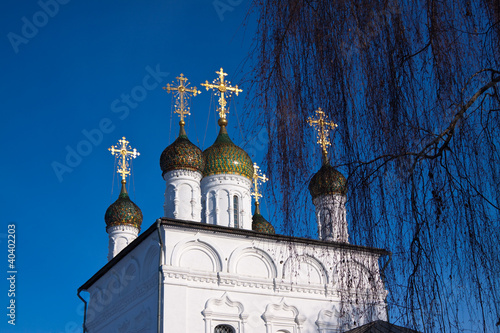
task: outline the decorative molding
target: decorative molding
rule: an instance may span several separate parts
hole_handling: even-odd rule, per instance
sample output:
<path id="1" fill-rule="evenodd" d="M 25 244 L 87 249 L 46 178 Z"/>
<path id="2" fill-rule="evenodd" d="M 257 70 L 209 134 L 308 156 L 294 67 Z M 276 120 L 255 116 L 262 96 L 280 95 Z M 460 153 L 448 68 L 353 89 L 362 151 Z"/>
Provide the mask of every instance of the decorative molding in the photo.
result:
<path id="1" fill-rule="evenodd" d="M 220 324 L 224 324 L 231 325 L 237 333 L 244 333 L 244 325 L 248 317 L 248 314 L 244 313 L 244 308 L 242 303 L 230 299 L 225 291 L 224 294 L 219 298 L 212 298 L 208 300 L 205 305 L 205 308 L 202 312 L 205 322 L 205 333 L 212 333 L 215 327 Z"/>
<path id="2" fill-rule="evenodd" d="M 341 313 L 337 309 L 335 305 L 330 309 L 323 309 L 318 313 L 318 317 L 315 323 L 317 325 L 319 333 L 334 333 L 341 332 L 341 326 L 340 321 Z"/>
<path id="3" fill-rule="evenodd" d="M 235 181 L 237 186 L 238 185 L 246 187 L 251 188 L 252 184 L 251 180 L 246 177 L 240 175 L 230 174 L 219 174 L 215 175 L 211 175 L 203 178 L 201 182 L 203 187 L 203 184 L 207 184 L 215 182 L 224 183 L 229 183 L 234 184 Z"/>
<path id="4" fill-rule="evenodd" d="M 192 270 L 188 268 L 176 267 L 163 267 L 163 274 L 164 278 L 163 283 L 168 284 L 181 284 L 185 285 L 189 282 L 215 284 L 215 285 L 219 284 L 219 278 L 217 273 L 213 272 L 197 272 Z M 176 283 L 171 280 L 182 280 L 186 282 L 180 283 L 178 282 Z"/>
<path id="5" fill-rule="evenodd" d="M 135 233 L 136 237 L 138 235 L 139 229 L 133 226 L 129 225 L 114 225 L 116 226 L 111 226 L 106 228 L 107 233 L 111 233 L 124 231 L 132 233 Z"/>
<path id="6" fill-rule="evenodd" d="M 293 333 L 300 333 L 303 324 L 306 320 L 306 316 L 300 315 L 298 309 L 294 306 L 287 305 L 283 297 L 279 304 L 268 304 L 264 313 L 261 318 L 265 321 L 266 329 L 266 333 L 273 333 L 277 329 L 285 329 Z"/>
<path id="7" fill-rule="evenodd" d="M 276 291 L 275 284 L 275 279 L 266 279 L 254 277 L 249 277 L 247 276 L 243 277 L 240 275 L 233 274 L 220 272 L 218 275 L 219 281 L 219 286 L 242 287 L 265 290 L 268 291 Z"/>

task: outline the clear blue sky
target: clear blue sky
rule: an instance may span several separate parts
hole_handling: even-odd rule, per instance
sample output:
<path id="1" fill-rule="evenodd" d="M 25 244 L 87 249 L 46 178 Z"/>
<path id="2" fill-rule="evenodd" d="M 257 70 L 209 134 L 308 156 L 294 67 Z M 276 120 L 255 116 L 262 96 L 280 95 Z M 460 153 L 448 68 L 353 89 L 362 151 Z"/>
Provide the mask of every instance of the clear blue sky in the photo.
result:
<path id="1" fill-rule="evenodd" d="M 132 199 L 143 209 L 145 229 L 163 214 L 164 183 L 159 166 L 159 158 L 163 149 L 173 141 L 178 131 L 177 118 L 171 119 L 171 96 L 160 88 L 182 73 L 200 89 L 200 83 L 217 78 L 215 73 L 221 66 L 229 74 L 228 79 L 245 90 L 232 104 L 229 131 L 236 144 L 250 141 L 236 125 L 236 110 L 241 113 L 247 99 L 243 73 L 249 69 L 242 65 L 249 51 L 255 27 L 250 18 L 250 27 L 242 26 L 250 1 L 218 0 L 218 13 L 212 0 L 194 1 L 62 1 L 4 1 L 0 16 L 1 38 L 0 48 L 1 60 L 0 101 L 2 116 L 0 136 L 2 154 L 1 175 L 1 199 L 4 215 L 0 224 L 0 268 L 3 278 L 0 287 L 0 332 L 78 332 L 82 322 L 82 303 L 76 296 L 76 289 L 106 263 L 108 239 L 105 230 L 104 213 L 119 193 L 117 178 L 112 192 L 114 159 L 107 149 L 124 135 L 141 154 L 134 162 L 134 181 L 130 190 Z M 203 89 L 201 95 L 192 100 L 192 116 L 187 121 L 187 132 L 192 141 L 205 148 L 213 143 L 217 130 L 211 94 Z M 16 285 L 16 327 L 7 324 L 7 224 L 16 223 L 16 267 L 18 271 Z M 260 144 L 250 144 L 254 160 L 260 163 L 263 151 Z M 68 150 L 82 150 L 87 155 L 67 161 Z M 54 161 L 69 168 L 57 175 L 54 169 Z M 87 137 L 84 132 L 94 133 L 94 141 L 89 147 Z M 132 94 L 136 95 L 127 105 L 122 96 Z M 102 138 L 94 132 L 104 123 Z"/>

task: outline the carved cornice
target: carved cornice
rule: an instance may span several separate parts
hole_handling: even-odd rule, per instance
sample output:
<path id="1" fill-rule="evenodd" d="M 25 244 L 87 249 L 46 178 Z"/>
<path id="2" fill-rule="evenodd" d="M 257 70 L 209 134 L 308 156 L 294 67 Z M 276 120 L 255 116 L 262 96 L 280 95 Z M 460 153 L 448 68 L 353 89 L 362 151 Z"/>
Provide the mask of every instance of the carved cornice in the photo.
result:
<path id="1" fill-rule="evenodd" d="M 111 226 L 106 228 L 106 230 L 108 234 L 115 233 L 122 231 L 126 231 L 135 234 L 135 236 L 137 236 L 139 232 L 139 229 L 133 226 L 129 225 L 114 225 L 116 226 Z"/>
<path id="2" fill-rule="evenodd" d="M 321 195 L 313 199 L 313 203 L 316 207 L 319 203 L 320 205 L 333 204 L 345 204 L 346 202 L 346 197 L 345 195 L 335 194 L 327 194 L 325 195 Z"/>
<path id="3" fill-rule="evenodd" d="M 216 174 L 218 175 L 214 175 L 208 176 L 203 178 L 202 181 L 203 186 L 209 186 L 211 187 L 217 184 L 225 184 L 230 183 L 234 185 L 238 185 L 246 187 L 250 189 L 252 185 L 251 180 L 243 176 L 231 174 Z M 234 183 L 237 182 L 236 184 Z"/>
<path id="4" fill-rule="evenodd" d="M 167 181 L 172 178 L 181 177 L 188 177 L 192 178 L 198 182 L 200 182 L 202 178 L 202 174 L 201 173 L 197 171 L 187 170 L 174 170 L 167 172 L 163 177 L 165 181 Z"/>
<path id="5" fill-rule="evenodd" d="M 264 290 L 276 292 L 293 292 L 307 294 L 321 295 L 325 296 L 327 286 L 322 284 L 320 285 L 301 285 L 277 281 L 277 279 L 265 279 L 226 273 L 221 272 L 217 273 L 196 272 L 190 269 L 186 269 L 175 267 L 163 267 L 164 278 L 164 283 L 174 283 L 173 280 L 183 280 L 182 284 L 188 284 L 189 282 L 200 283 L 205 283 L 216 284 L 220 286 L 237 287 L 242 287 L 256 290 Z M 178 284 L 181 282 L 178 282 L 174 284 Z"/>
<path id="6" fill-rule="evenodd" d="M 271 279 L 255 278 L 246 276 L 244 277 L 240 275 L 220 272 L 218 274 L 219 281 L 219 285 L 224 286 L 234 286 L 251 288 L 258 289 L 271 290 L 275 291 L 275 279 Z"/>
<path id="7" fill-rule="evenodd" d="M 186 269 L 177 267 L 163 267 L 163 274 L 164 278 L 163 283 L 167 284 L 174 280 L 183 280 L 187 282 L 206 283 L 215 284 L 219 284 L 219 279 L 217 273 L 209 272 L 195 272 L 190 269 Z"/>

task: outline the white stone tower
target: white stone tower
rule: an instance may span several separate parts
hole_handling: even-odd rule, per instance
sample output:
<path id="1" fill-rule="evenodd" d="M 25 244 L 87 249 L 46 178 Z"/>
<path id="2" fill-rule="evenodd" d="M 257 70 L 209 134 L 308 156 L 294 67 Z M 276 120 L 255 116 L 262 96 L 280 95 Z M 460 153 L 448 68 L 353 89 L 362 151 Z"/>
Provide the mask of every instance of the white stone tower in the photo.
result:
<path id="1" fill-rule="evenodd" d="M 321 240 L 348 243 L 348 233 L 345 207 L 347 186 L 346 185 L 346 178 L 338 171 L 330 165 L 327 156 L 327 148 L 330 144 L 328 136 L 329 130 L 338 126 L 332 122 L 327 121 L 327 117 L 320 107 L 316 112 L 318 119 L 308 118 L 309 125 L 318 125 L 318 142 L 322 147 L 322 167 L 312 178 L 309 184 L 309 188 L 315 207 L 319 239 Z"/>
<path id="2" fill-rule="evenodd" d="M 216 94 L 220 96 L 219 101 L 220 106 L 218 110 L 220 117 L 218 123 L 220 127 L 220 132 L 214 144 L 203 152 L 205 166 L 201 183 L 203 209 L 202 219 L 205 223 L 252 230 L 251 191 L 253 173 L 253 164 L 247 153 L 232 142 L 227 132 L 226 105 L 225 95 L 234 92 L 238 95 L 242 90 L 237 87 L 231 87 L 229 82 L 224 80 L 225 73 L 221 67 L 219 74 L 219 78 L 215 80 L 213 84 L 206 83 L 202 85 L 209 89 L 215 89 Z"/>
<path id="3" fill-rule="evenodd" d="M 117 172 L 122 175 L 122 184 L 121 191 L 117 200 L 109 206 L 105 214 L 106 230 L 109 236 L 109 243 L 108 262 L 120 252 L 138 236 L 143 218 L 141 210 L 135 203 L 131 201 L 126 190 L 126 176 L 130 174 L 128 162 L 129 158 L 136 158 L 139 154 L 136 149 L 131 150 L 127 140 L 123 137 L 119 142 L 120 146 L 113 146 L 109 149 L 111 153 L 119 158 L 118 168 Z"/>
<path id="4" fill-rule="evenodd" d="M 178 87 L 171 87 L 169 83 L 164 89 L 168 92 L 173 91 L 176 95 L 175 112 L 180 115 L 180 126 L 179 137 L 169 146 L 162 153 L 160 159 L 160 166 L 162 170 L 162 176 L 166 183 L 164 207 L 164 216 L 168 218 L 201 222 L 201 191 L 200 182 L 202 178 L 204 163 L 202 151 L 188 139 L 184 127 L 185 125 L 184 116 L 189 114 L 189 108 L 186 104 L 189 93 L 195 96 L 200 92 L 194 87 L 193 89 L 186 87 L 190 84 L 185 84 L 187 78 L 180 74 Z"/>

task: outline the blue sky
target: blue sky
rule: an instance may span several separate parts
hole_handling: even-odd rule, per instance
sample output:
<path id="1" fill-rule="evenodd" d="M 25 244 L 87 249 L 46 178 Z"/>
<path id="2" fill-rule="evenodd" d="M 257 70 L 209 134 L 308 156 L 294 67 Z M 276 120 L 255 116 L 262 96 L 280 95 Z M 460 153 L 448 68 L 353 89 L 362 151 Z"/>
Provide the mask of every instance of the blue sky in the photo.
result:
<path id="1" fill-rule="evenodd" d="M 253 142 L 237 124 L 236 113 L 241 114 L 248 97 L 243 74 L 249 70 L 243 64 L 249 52 L 256 22 L 251 16 L 246 27 L 242 24 L 248 12 L 249 1 L 238 0 L 172 1 L 69 1 L 65 0 L 19 1 L 4 1 L 0 12 L 2 75 L 0 90 L 2 117 L 0 136 L 2 154 L 1 175 L 1 200 L 4 213 L 0 227 L 0 268 L 5 277 L 0 285 L 0 308 L 4 309 L 0 317 L 0 332 L 78 332 L 82 322 L 83 307 L 76 295 L 76 289 L 106 263 L 107 239 L 103 214 L 119 193 L 119 180 L 115 177 L 114 160 L 107 149 L 124 135 L 141 154 L 133 163 L 134 173 L 129 192 L 144 214 L 144 230 L 162 215 L 164 185 L 158 160 L 163 149 L 174 140 L 178 132 L 177 115 L 172 118 L 171 95 L 160 89 L 181 73 L 201 90 L 200 83 L 217 78 L 215 73 L 221 66 L 229 74 L 228 79 L 245 91 L 232 101 L 229 132 L 236 144 L 246 144 L 255 162 L 261 162 L 266 137 Z M 213 143 L 218 129 L 211 94 L 204 89 L 201 94 L 193 99 L 191 105 L 192 116 L 187 119 L 187 132 L 192 141 L 205 149 Z M 7 224 L 16 224 L 16 327 L 7 324 Z M 79 157 L 67 157 L 70 151 L 80 151 Z M 56 173 L 54 165 L 64 168 Z"/>

